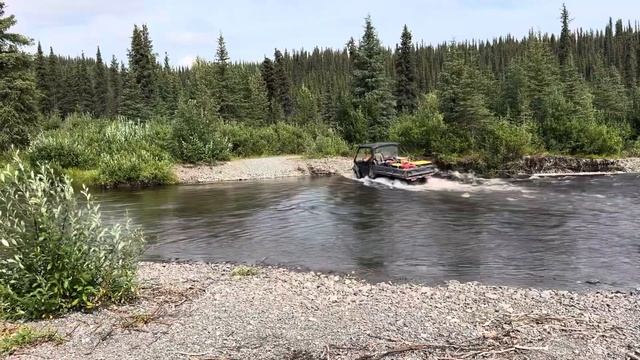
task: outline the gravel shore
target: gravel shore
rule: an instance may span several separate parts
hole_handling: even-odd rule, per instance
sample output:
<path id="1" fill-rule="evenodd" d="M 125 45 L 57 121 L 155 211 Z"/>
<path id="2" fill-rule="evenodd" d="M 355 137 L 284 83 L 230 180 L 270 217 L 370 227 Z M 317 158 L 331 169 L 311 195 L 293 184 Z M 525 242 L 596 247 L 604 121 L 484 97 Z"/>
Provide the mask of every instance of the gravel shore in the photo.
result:
<path id="1" fill-rule="evenodd" d="M 253 180 L 314 175 L 350 174 L 353 163 L 353 158 L 333 157 L 318 159 L 307 159 L 300 156 L 281 156 L 233 160 L 215 166 L 205 165 L 179 165 L 174 169 L 180 183 L 190 184 L 226 181 Z"/>
<path id="2" fill-rule="evenodd" d="M 39 322 L 31 325 L 54 329 L 66 339 L 62 345 L 43 344 L 14 353 L 10 358 L 21 359 L 288 359 L 307 360 L 336 359 L 638 359 L 640 352 L 640 295 L 636 293 L 594 292 L 576 292 L 485 286 L 477 284 L 452 282 L 440 287 L 429 287 L 412 284 L 372 284 L 346 276 L 293 271 L 275 267 L 259 267 L 256 274 L 241 276 L 233 264 L 173 264 L 143 263 L 139 271 L 142 289 L 139 300 L 132 304 L 106 308 L 90 314 L 74 313 L 63 318 Z"/>

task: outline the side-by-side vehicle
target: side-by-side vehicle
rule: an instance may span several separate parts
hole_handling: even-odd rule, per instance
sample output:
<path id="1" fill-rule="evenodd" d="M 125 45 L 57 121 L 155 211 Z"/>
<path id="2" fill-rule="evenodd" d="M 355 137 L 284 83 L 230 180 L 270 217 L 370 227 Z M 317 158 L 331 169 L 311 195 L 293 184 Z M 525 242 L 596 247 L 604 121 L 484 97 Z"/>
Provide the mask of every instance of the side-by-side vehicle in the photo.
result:
<path id="1" fill-rule="evenodd" d="M 408 158 L 399 156 L 399 144 L 390 142 L 379 143 L 363 144 L 359 145 L 354 160 L 353 170 L 356 178 L 361 178 L 368 177 L 372 179 L 379 177 L 386 177 L 392 179 L 397 179 L 406 181 L 410 183 L 425 181 L 432 175 L 437 172 L 437 168 L 428 160 L 420 160 L 412 161 Z"/>

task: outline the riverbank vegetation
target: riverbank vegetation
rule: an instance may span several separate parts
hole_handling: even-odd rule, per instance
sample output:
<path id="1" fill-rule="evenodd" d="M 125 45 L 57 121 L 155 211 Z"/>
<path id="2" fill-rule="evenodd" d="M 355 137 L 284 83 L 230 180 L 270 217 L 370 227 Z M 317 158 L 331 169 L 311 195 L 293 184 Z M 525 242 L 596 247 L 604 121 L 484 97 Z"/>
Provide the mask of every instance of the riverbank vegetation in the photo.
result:
<path id="1" fill-rule="evenodd" d="M 106 225 L 102 223 L 100 212 L 85 188 L 79 198 L 75 192 L 68 177 L 62 177 L 47 165 L 31 168 L 17 158 L 0 172 L 0 267 L 0 319 L 41 319 L 74 310 L 87 310 L 104 303 L 120 302 L 134 296 L 136 292 L 136 271 L 144 240 L 142 233 L 128 225 Z"/>
<path id="2" fill-rule="evenodd" d="M 154 184 L 172 182 L 171 165 L 181 162 L 194 163 L 222 161 L 234 157 L 300 153 L 316 156 L 347 154 L 355 143 L 393 139 L 402 143 L 406 150 L 417 155 L 435 155 L 443 166 L 461 165 L 484 172 L 495 172 L 526 154 L 555 154 L 616 157 L 640 155 L 640 28 L 610 19 L 603 30 L 571 29 L 568 9 L 562 7 L 560 35 L 531 32 L 521 40 L 509 35 L 485 41 L 463 41 L 435 45 L 415 44 L 406 25 L 394 50 L 384 47 L 380 42 L 370 17 L 366 19 L 362 37 L 357 41 L 351 38 L 343 49 L 319 49 L 311 51 L 276 51 L 261 62 L 231 62 L 221 34 L 213 62 L 200 57 L 189 67 L 172 67 L 167 53 L 162 62 L 154 51 L 148 26 L 134 26 L 126 64 L 114 57 L 106 64 L 98 47 L 95 57 L 73 58 L 57 55 L 51 46 L 47 56 L 40 43 L 34 57 L 19 50 L 30 40 L 8 32 L 16 19 L 5 15 L 2 7 L 0 36 L 3 40 L 0 57 L 12 67 L 0 75 L 2 106 L 0 121 L 3 130 L 0 145 L 4 151 L 12 146 L 25 148 L 31 163 L 47 161 L 88 182 L 111 186 L 121 183 Z"/>

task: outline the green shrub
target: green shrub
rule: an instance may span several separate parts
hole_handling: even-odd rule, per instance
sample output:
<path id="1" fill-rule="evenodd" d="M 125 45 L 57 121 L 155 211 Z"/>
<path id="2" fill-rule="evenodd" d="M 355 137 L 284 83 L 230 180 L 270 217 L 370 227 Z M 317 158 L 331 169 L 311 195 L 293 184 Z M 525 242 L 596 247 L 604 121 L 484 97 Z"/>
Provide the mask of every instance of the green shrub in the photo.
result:
<path id="1" fill-rule="evenodd" d="M 135 151 L 107 154 L 103 156 L 98 165 L 97 180 L 98 184 L 109 187 L 121 184 L 154 185 L 171 183 L 175 182 L 175 176 L 173 172 L 173 164 L 167 157 L 158 157 L 145 150 L 135 150 Z"/>
<path id="2" fill-rule="evenodd" d="M 623 154 L 624 156 L 635 157 L 640 157 L 640 140 L 636 140 L 634 141 L 630 141 L 627 145 L 625 150 Z"/>
<path id="3" fill-rule="evenodd" d="M 276 135 L 276 141 L 274 150 L 275 154 L 303 154 L 306 146 L 310 140 L 309 132 L 304 128 L 280 122 L 272 126 L 273 130 Z"/>
<path id="4" fill-rule="evenodd" d="M 484 154 L 486 166 L 491 169 L 497 169 L 502 165 L 521 158 L 525 155 L 536 152 L 539 142 L 537 139 L 535 126 L 531 123 L 526 123 L 518 124 L 502 119 L 491 119 L 483 126 L 482 142 L 480 146 Z"/>
<path id="5" fill-rule="evenodd" d="M 616 155 L 621 152 L 624 144 L 623 131 L 617 127 L 604 124 L 593 120 L 589 121 L 585 121 L 580 119 L 571 118 L 569 119 L 551 119 L 546 121 L 543 125 L 543 131 L 548 150 L 562 153 L 586 155 Z"/>
<path id="6" fill-rule="evenodd" d="M 320 135 L 315 138 L 315 140 L 309 143 L 305 153 L 306 155 L 311 157 L 334 156 L 345 156 L 350 155 L 352 150 L 344 140 L 338 136 L 334 135 Z"/>
<path id="7" fill-rule="evenodd" d="M 85 188 L 82 194 L 82 200 L 79 204 L 69 179 L 56 176 L 49 166 L 44 165 L 31 171 L 17 158 L 15 162 L 0 173 L 0 296 L 0 316 L 7 318 L 22 318 L 35 319 L 58 314 L 74 309 L 90 309 L 104 302 L 115 302 L 124 300 L 134 295 L 137 264 L 144 240 L 141 232 L 131 229 L 129 224 L 109 226 L 102 224 L 100 212 Z"/>
<path id="8" fill-rule="evenodd" d="M 402 144 L 403 149 L 412 153 L 417 154 L 446 152 L 450 149 L 444 148 L 447 128 L 443 120 L 443 116 L 438 109 L 437 97 L 433 94 L 423 96 L 418 111 L 413 115 L 406 115 L 400 116 L 390 129 L 390 139 Z"/>
<path id="9" fill-rule="evenodd" d="M 36 166 L 40 163 L 48 163 L 72 177 L 77 184 L 94 184 L 98 183 L 109 186 L 127 182 L 144 185 L 169 183 L 173 182 L 172 159 L 169 150 L 172 143 L 172 126 L 162 119 L 151 120 L 144 123 L 121 120 L 92 119 L 81 115 L 72 115 L 65 120 L 62 128 L 41 133 L 33 140 L 27 155 L 31 165 Z"/>
<path id="10" fill-rule="evenodd" d="M 234 156 L 243 157 L 260 156 L 275 153 L 274 147 L 277 147 L 277 136 L 272 127 L 265 126 L 261 127 L 253 127 L 235 123 L 231 123 L 224 126 L 222 130 L 224 135 L 229 141 L 231 145 L 231 151 Z"/>
<path id="11" fill-rule="evenodd" d="M 176 158 L 182 161 L 190 163 L 196 163 L 203 162 L 212 163 L 221 160 L 227 160 L 231 157 L 229 151 L 231 144 L 222 135 L 221 131 L 222 127 L 222 123 L 220 119 L 211 115 L 206 114 L 198 105 L 195 101 L 191 100 L 180 105 L 176 116 L 176 120 L 173 126 L 173 153 Z"/>
<path id="12" fill-rule="evenodd" d="M 87 148 L 83 148 L 76 138 L 64 131 L 58 130 L 46 133 L 42 133 L 33 140 L 28 151 L 28 157 L 31 164 L 35 166 L 39 163 L 53 163 L 63 168 L 88 168 L 95 160 L 93 154 Z"/>

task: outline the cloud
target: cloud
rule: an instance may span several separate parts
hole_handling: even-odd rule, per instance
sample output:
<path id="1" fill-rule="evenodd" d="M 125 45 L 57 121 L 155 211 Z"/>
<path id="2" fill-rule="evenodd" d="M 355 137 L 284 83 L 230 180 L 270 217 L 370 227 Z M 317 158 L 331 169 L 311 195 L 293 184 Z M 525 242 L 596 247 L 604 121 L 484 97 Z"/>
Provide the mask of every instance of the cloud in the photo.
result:
<path id="1" fill-rule="evenodd" d="M 178 64 L 180 66 L 191 67 L 191 66 L 194 62 L 196 60 L 196 56 L 188 55 L 179 59 Z"/>
<path id="2" fill-rule="evenodd" d="M 170 32 L 166 34 L 166 38 L 170 43 L 178 45 L 205 45 L 210 46 L 216 44 L 217 35 L 211 33 L 205 32 L 183 31 L 178 32 Z"/>

